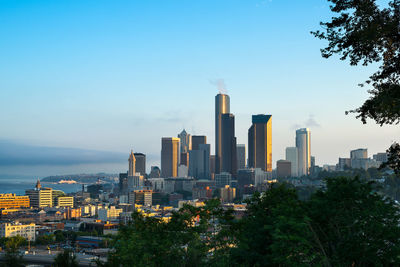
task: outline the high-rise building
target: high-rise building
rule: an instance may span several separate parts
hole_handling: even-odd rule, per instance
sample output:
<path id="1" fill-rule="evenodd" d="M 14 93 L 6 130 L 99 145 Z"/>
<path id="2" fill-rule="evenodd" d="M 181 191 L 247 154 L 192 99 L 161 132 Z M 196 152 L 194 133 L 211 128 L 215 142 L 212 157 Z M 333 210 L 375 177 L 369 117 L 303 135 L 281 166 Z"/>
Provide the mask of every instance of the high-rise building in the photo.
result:
<path id="1" fill-rule="evenodd" d="M 350 158 L 353 159 L 360 159 L 364 158 L 364 159 L 368 158 L 368 151 L 369 150 L 365 149 L 359 148 L 361 149 L 351 150 L 350 153 Z"/>
<path id="2" fill-rule="evenodd" d="M 183 130 L 179 135 L 178 133 L 178 137 L 180 140 L 180 153 L 185 153 L 190 152 L 188 151 L 192 149 L 192 140 L 191 135 L 187 133 L 185 129 L 183 129 Z"/>
<path id="3" fill-rule="evenodd" d="M 135 171 L 141 175 L 145 176 L 146 174 L 146 155 L 142 153 L 134 153 L 134 156 L 136 160 L 135 169 Z"/>
<path id="4" fill-rule="evenodd" d="M 151 166 L 151 171 L 149 175 L 149 178 L 160 178 L 161 174 L 161 171 L 159 167 L 157 166 Z"/>
<path id="5" fill-rule="evenodd" d="M 370 166 L 371 161 L 368 157 L 368 153 L 367 149 L 355 149 L 357 150 L 352 150 L 350 153 L 351 164 L 351 168 L 356 169 L 363 169 L 367 170 Z"/>
<path id="6" fill-rule="evenodd" d="M 296 146 L 298 150 L 298 174 L 299 176 L 308 175 L 310 174 L 311 160 L 311 134 L 309 129 L 307 128 L 304 128 L 296 130 Z"/>
<path id="7" fill-rule="evenodd" d="M 385 153 L 378 153 L 373 155 L 373 159 L 378 162 L 383 163 L 388 161 L 388 153 L 384 152 Z"/>
<path id="8" fill-rule="evenodd" d="M 246 151 L 245 144 L 237 144 L 237 149 L 236 147 L 237 153 L 237 166 L 238 170 L 240 169 L 244 169 L 246 166 Z"/>
<path id="9" fill-rule="evenodd" d="M 189 167 L 189 152 L 183 152 L 185 153 L 181 153 L 180 160 L 180 164 Z"/>
<path id="10" fill-rule="evenodd" d="M 128 192 L 128 182 L 127 177 L 128 179 L 128 174 L 127 172 L 125 173 L 120 173 L 119 176 L 119 190 L 120 194 L 127 194 Z"/>
<path id="11" fill-rule="evenodd" d="M 161 162 L 161 173 L 162 177 L 166 178 L 171 177 L 177 177 L 178 175 L 178 167 L 180 160 L 179 161 L 180 151 L 180 140 L 179 138 L 169 137 L 163 137 L 162 139 Z"/>
<path id="12" fill-rule="evenodd" d="M 222 157 L 220 161 L 221 165 L 220 167 L 222 172 L 226 172 L 230 173 L 234 176 L 236 176 L 237 170 L 237 155 L 236 148 L 235 125 L 235 119 L 234 115 L 229 113 L 230 114 L 221 114 L 221 146 L 222 152 L 221 157 Z"/>
<path id="13" fill-rule="evenodd" d="M 192 148 L 190 149 L 195 150 L 199 150 L 199 145 L 202 144 L 206 144 L 207 142 L 207 140 L 206 136 L 194 135 L 192 137 Z"/>
<path id="14" fill-rule="evenodd" d="M 250 168 L 260 168 L 265 171 L 272 172 L 272 116 L 260 114 L 261 115 L 252 115 L 252 125 L 248 131 L 248 146 L 249 156 L 248 156 Z"/>
<path id="15" fill-rule="evenodd" d="M 351 159 L 349 158 L 339 158 L 339 160 L 337 166 L 337 170 L 338 170 L 342 171 L 348 169 L 346 168 L 351 168 Z"/>
<path id="16" fill-rule="evenodd" d="M 286 178 L 291 176 L 291 162 L 287 160 L 278 160 L 277 163 L 277 177 L 280 178 Z"/>
<path id="17" fill-rule="evenodd" d="M 215 168 L 215 155 L 210 155 L 210 175 L 212 180 L 214 180 Z"/>
<path id="18" fill-rule="evenodd" d="M 209 167 L 210 159 L 210 145 L 208 144 L 199 144 L 198 149 L 189 151 L 189 176 L 199 179 L 210 179 L 210 165 Z"/>
<path id="19" fill-rule="evenodd" d="M 134 176 L 136 172 L 136 159 L 132 150 L 131 151 L 131 152 L 128 160 L 129 164 L 128 176 Z"/>
<path id="20" fill-rule="evenodd" d="M 230 113 L 230 99 L 228 95 L 219 93 L 215 98 L 215 173 L 220 173 L 222 169 L 222 114 L 225 114 Z"/>
<path id="21" fill-rule="evenodd" d="M 286 160 L 291 162 L 291 177 L 298 177 L 298 151 L 297 147 L 287 147 L 285 152 L 286 156 Z"/>

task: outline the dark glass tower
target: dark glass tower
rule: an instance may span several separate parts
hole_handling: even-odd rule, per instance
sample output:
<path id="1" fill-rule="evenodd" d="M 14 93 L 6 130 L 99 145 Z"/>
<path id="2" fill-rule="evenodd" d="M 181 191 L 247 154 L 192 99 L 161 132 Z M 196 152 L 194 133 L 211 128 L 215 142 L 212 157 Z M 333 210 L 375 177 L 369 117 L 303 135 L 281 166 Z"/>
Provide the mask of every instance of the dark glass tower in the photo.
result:
<path id="1" fill-rule="evenodd" d="M 222 152 L 221 163 L 221 172 L 227 172 L 235 176 L 237 172 L 237 154 L 236 150 L 237 144 L 235 134 L 235 124 L 234 115 L 229 113 L 230 114 L 221 114 L 221 148 Z"/>

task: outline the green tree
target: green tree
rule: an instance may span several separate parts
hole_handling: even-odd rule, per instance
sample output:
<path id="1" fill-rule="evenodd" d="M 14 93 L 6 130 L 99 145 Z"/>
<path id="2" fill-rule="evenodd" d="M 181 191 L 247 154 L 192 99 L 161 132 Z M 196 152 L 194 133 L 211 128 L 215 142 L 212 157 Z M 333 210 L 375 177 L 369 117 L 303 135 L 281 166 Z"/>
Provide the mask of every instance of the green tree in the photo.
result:
<path id="1" fill-rule="evenodd" d="M 68 250 L 65 250 L 61 253 L 60 253 L 55 257 L 54 262 L 54 266 L 57 267 L 77 267 L 79 266 L 75 256 L 72 251 Z"/>
<path id="2" fill-rule="evenodd" d="M 280 185 L 262 193 L 255 193 L 247 207 L 248 210 L 246 216 L 241 220 L 239 229 L 237 235 L 237 247 L 232 250 L 233 257 L 237 265 L 246 266 L 271 266 L 282 265 L 287 266 L 312 265 L 316 263 L 322 262 L 322 254 L 319 248 L 314 234 L 311 228 L 310 220 L 306 215 L 301 203 L 298 199 L 296 191 L 284 185 Z"/>
<path id="3" fill-rule="evenodd" d="M 366 123 L 368 118 L 372 119 L 381 126 L 385 124 L 400 124 L 400 8 L 400 0 L 389 0 L 388 7 L 382 8 L 378 5 L 376 0 L 327 0 L 332 3 L 330 10 L 338 15 L 330 20 L 332 21 L 320 23 L 324 30 L 311 32 L 317 37 L 328 41 L 328 46 L 320 51 L 323 57 L 328 58 L 335 54 L 339 54 L 342 60 L 350 59 L 350 65 L 380 63 L 379 69 L 366 82 L 372 85 L 370 91 L 371 97 L 365 101 L 362 106 L 349 112 L 356 113 L 361 122 Z M 400 164 L 398 164 L 400 156 L 400 146 L 396 143 L 387 152 L 392 155 L 386 165 L 391 167 L 400 174 Z"/>
<path id="4" fill-rule="evenodd" d="M 7 239 L 5 243 L 6 248 L 6 252 L 4 256 L 4 262 L 2 266 L 7 267 L 21 267 L 25 266 L 23 258 L 23 254 L 19 251 L 20 246 L 25 245 L 26 241 L 23 237 L 19 236 L 15 236 Z"/>
<path id="5" fill-rule="evenodd" d="M 307 214 L 311 221 L 312 228 L 315 232 L 319 242 L 331 266 L 392 266 L 400 264 L 400 229 L 399 225 L 400 215 L 400 211 L 390 198 L 385 197 L 373 191 L 373 184 L 360 181 L 358 178 L 351 178 L 342 177 L 338 178 L 332 178 L 327 180 L 327 189 L 318 191 L 306 204 L 307 208 Z"/>

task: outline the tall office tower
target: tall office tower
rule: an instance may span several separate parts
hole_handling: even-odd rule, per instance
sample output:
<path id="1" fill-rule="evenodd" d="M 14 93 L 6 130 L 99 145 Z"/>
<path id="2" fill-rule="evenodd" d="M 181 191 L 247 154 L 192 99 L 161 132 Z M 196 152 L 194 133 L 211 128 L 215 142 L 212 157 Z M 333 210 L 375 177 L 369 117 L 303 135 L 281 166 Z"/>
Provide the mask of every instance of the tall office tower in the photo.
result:
<path id="1" fill-rule="evenodd" d="M 162 139 L 161 162 L 161 174 L 163 178 L 176 177 L 178 176 L 178 165 L 180 161 L 179 159 L 180 153 L 180 140 L 179 138 L 169 137 L 163 137 Z"/>
<path id="2" fill-rule="evenodd" d="M 179 135 L 178 133 L 178 137 L 180 140 L 180 153 L 186 153 L 190 150 L 192 149 L 192 143 L 191 139 L 192 139 L 190 134 L 187 133 L 185 129 L 183 129 L 183 130 Z"/>
<path id="3" fill-rule="evenodd" d="M 237 161 L 236 142 L 235 131 L 234 114 L 222 114 L 221 117 L 221 153 L 222 157 L 220 161 L 221 165 L 220 167 L 222 172 L 227 172 L 235 176 L 237 172 Z"/>
<path id="4" fill-rule="evenodd" d="M 129 164 L 128 176 L 134 176 L 136 172 L 136 159 L 134 154 L 132 150 L 131 151 L 131 152 L 128 160 Z"/>
<path id="5" fill-rule="evenodd" d="M 368 158 L 368 153 L 367 149 L 363 149 L 359 148 L 361 149 L 351 150 L 350 153 L 350 158 L 353 159 L 364 159 Z"/>
<path id="6" fill-rule="evenodd" d="M 352 150 L 350 153 L 351 164 L 351 168 L 356 169 L 363 169 L 367 170 L 369 167 L 370 159 L 368 159 L 368 153 L 367 149 L 355 149 L 357 150 Z"/>
<path id="7" fill-rule="evenodd" d="M 296 130 L 296 146 L 298 150 L 298 174 L 299 176 L 308 175 L 310 174 L 311 160 L 311 144 L 310 140 L 311 136 L 310 130 L 307 128 L 304 128 Z"/>
<path id="8" fill-rule="evenodd" d="M 240 169 L 244 169 L 246 166 L 246 153 L 245 144 L 238 144 L 237 147 L 237 166 L 238 170 Z"/>
<path id="9" fill-rule="evenodd" d="M 128 193 L 128 174 L 127 172 L 125 173 L 120 173 L 119 176 L 119 189 L 120 195 L 124 195 Z"/>
<path id="10" fill-rule="evenodd" d="M 198 135 L 193 135 L 192 138 L 192 148 L 190 149 L 194 150 L 198 150 L 199 149 L 199 145 L 201 144 L 205 144 L 207 143 L 207 139 L 206 136 Z"/>
<path id="11" fill-rule="evenodd" d="M 199 179 L 210 179 L 210 145 L 208 144 L 199 144 L 199 149 L 189 151 L 190 156 L 189 157 L 189 176 Z"/>
<path id="12" fill-rule="evenodd" d="M 230 113 L 230 100 L 228 95 L 219 93 L 215 98 L 215 173 L 220 173 L 222 169 L 222 118 L 222 114 L 225 114 Z"/>
<path id="13" fill-rule="evenodd" d="M 136 161 L 135 167 L 137 172 L 144 176 L 146 175 L 146 155 L 142 153 L 134 153 L 134 154 Z"/>
<path id="14" fill-rule="evenodd" d="M 249 168 L 260 168 L 265 171 L 272 172 L 272 115 L 267 115 L 260 114 L 258 115 L 252 115 L 252 125 L 248 131 L 248 151 Z"/>
<path id="15" fill-rule="evenodd" d="M 298 151 L 297 147 L 287 147 L 286 150 L 286 160 L 291 162 L 291 176 L 294 177 L 298 177 Z"/>

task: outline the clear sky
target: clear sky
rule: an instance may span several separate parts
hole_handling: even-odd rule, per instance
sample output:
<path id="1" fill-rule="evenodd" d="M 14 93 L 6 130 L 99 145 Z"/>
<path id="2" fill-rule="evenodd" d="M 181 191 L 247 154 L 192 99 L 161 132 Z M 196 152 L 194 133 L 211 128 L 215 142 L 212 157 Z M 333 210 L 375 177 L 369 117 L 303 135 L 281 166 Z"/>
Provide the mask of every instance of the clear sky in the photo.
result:
<path id="1" fill-rule="evenodd" d="M 395 126 L 378 127 L 372 121 L 366 126 L 352 116 L 345 116 L 345 111 L 359 106 L 368 95 L 365 89 L 356 86 L 374 72 L 374 67 L 351 67 L 337 58 L 322 59 L 319 51 L 326 43 L 315 38 L 308 32 L 319 28 L 319 21 L 328 19 L 331 14 L 326 0 L 216 0 L 178 0 L 48 1 L 0 0 L 0 141 L 7 143 L 21 143 L 32 146 L 74 148 L 129 153 L 130 149 L 148 154 L 150 159 L 149 165 L 159 162 L 161 136 L 176 136 L 184 127 L 191 134 L 206 134 L 214 152 L 214 97 L 218 92 L 212 81 L 224 78 L 231 101 L 231 112 L 235 114 L 238 143 L 247 143 L 247 131 L 251 123 L 251 115 L 260 113 L 273 114 L 273 161 L 283 158 L 285 147 L 294 145 L 295 128 L 310 127 L 312 135 L 312 152 L 318 164 L 335 164 L 339 156 L 348 156 L 350 149 L 367 147 L 370 154 L 384 151 L 399 135 L 399 128 Z"/>

